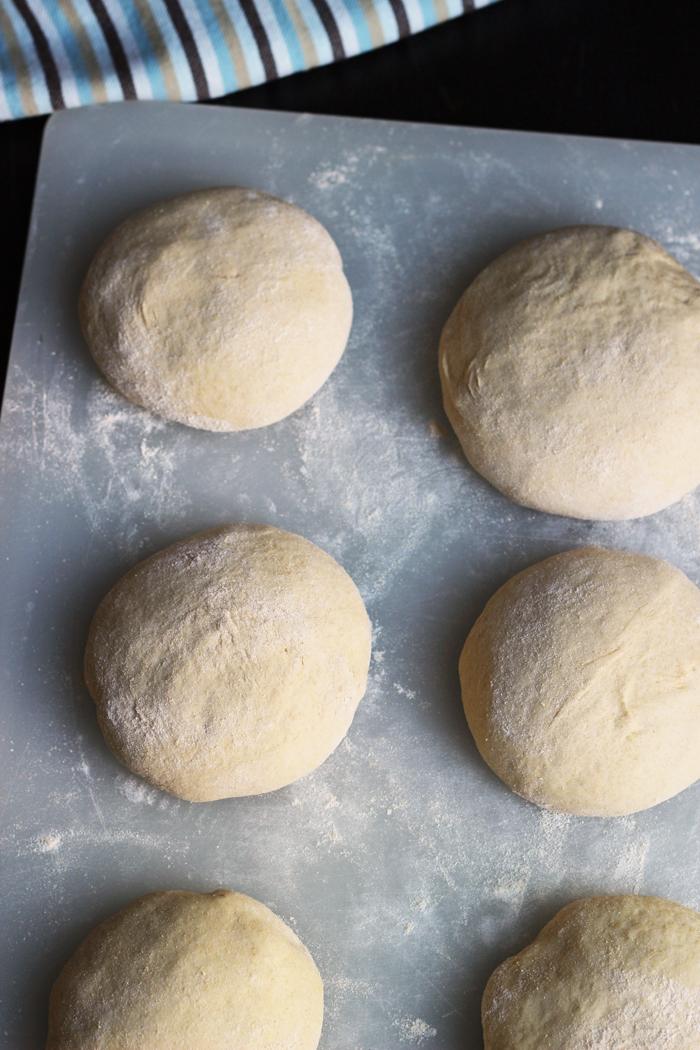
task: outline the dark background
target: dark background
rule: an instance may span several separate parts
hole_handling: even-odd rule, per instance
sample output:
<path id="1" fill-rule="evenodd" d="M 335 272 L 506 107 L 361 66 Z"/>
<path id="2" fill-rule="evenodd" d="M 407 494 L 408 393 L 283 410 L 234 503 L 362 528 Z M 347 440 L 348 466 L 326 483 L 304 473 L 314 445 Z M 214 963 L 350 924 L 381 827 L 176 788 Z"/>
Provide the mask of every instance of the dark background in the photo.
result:
<path id="1" fill-rule="evenodd" d="M 700 143 L 700 4 L 693 0 L 501 0 L 489 6 L 374 52 L 227 96 L 216 104 L 354 116 L 693 143 Z M 0 379 L 4 381 L 42 133 L 47 117 L 0 124 L 0 182 L 3 228 L 1 250 L 6 276 L 0 283 Z"/>

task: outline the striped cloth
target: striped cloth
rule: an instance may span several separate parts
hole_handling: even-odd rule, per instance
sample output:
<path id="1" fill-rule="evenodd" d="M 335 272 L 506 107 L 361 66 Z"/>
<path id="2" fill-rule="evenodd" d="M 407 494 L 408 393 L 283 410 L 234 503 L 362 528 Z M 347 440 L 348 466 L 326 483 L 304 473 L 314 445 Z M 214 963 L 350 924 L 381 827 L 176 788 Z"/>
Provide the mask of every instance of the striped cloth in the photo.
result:
<path id="1" fill-rule="evenodd" d="M 200 100 L 220 96 L 249 86 L 376 48 L 488 3 L 494 0 L 0 0 L 0 119 L 11 119 L 97 102 L 137 99 Z"/>

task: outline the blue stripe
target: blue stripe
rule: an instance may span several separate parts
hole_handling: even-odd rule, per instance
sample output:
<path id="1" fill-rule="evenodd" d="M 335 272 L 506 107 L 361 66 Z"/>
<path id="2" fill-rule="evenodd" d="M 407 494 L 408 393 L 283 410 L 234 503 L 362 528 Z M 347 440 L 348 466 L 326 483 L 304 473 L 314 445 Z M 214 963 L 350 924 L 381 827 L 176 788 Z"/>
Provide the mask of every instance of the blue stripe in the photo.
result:
<path id="1" fill-rule="evenodd" d="M 292 65 L 295 71 L 306 69 L 306 64 L 298 35 L 285 4 L 282 0 L 268 0 L 279 26 L 289 54 Z"/>
<path id="2" fill-rule="evenodd" d="M 230 53 L 220 25 L 209 3 L 205 0 L 195 0 L 196 5 L 210 38 L 216 56 L 224 87 L 224 93 L 232 92 L 238 89 L 238 84 Z"/>
<path id="3" fill-rule="evenodd" d="M 333 53 L 327 33 L 311 0 L 297 0 L 297 4 L 303 18 L 309 29 L 315 45 L 320 65 L 328 64 L 333 62 Z"/>
<path id="4" fill-rule="evenodd" d="M 266 81 L 266 75 L 260 54 L 250 26 L 237 0 L 222 0 L 235 27 L 245 58 L 252 86 Z"/>
<path id="5" fill-rule="evenodd" d="M 36 51 L 33 40 L 25 23 L 15 8 L 13 3 L 5 7 L 5 13 L 9 17 L 21 48 L 29 71 L 33 92 L 39 113 L 53 112 L 53 109 L 41 63 Z"/>
<path id="6" fill-rule="evenodd" d="M 2 35 L 0 32 L 0 72 L 9 109 L 9 115 L 12 119 L 21 118 L 27 115 L 24 110 L 18 88 L 13 66 Z"/>
<path id="7" fill-rule="evenodd" d="M 89 83 L 88 74 L 74 34 L 63 12 L 55 0 L 43 0 L 44 9 L 62 43 L 73 71 L 79 98 L 82 104 L 90 104 L 95 101 Z"/>
<path id="8" fill-rule="evenodd" d="M 419 0 L 419 4 L 424 18 L 426 28 L 437 24 L 437 17 L 434 5 L 430 0 Z"/>
<path id="9" fill-rule="evenodd" d="M 75 9 L 90 41 L 102 74 L 105 90 L 109 101 L 120 101 L 124 99 L 121 88 L 102 29 L 91 7 L 83 0 L 73 0 Z"/>
<path id="10" fill-rule="evenodd" d="M 393 10 L 388 0 L 375 0 L 374 4 L 386 43 L 396 42 L 399 38 L 399 32 L 397 20 Z"/>
<path id="11" fill-rule="evenodd" d="M 367 20 L 360 5 L 352 0 L 348 3 L 343 0 L 339 0 L 341 6 L 345 8 L 349 15 L 357 36 L 360 53 L 371 50 L 373 48 Z M 339 23 L 339 30 L 342 40 L 342 32 Z M 375 0 L 375 8 L 377 3 L 382 1 L 381 0 Z M 340 22 L 336 16 L 336 23 Z"/>
<path id="12" fill-rule="evenodd" d="M 156 55 L 138 11 L 130 0 L 116 0 L 133 35 L 144 65 L 154 98 L 167 100 L 168 95 Z"/>
<path id="13" fill-rule="evenodd" d="M 158 25 L 169 53 L 175 74 L 183 101 L 196 100 L 197 93 L 190 67 L 182 44 L 165 5 L 161 0 L 148 0 L 154 19 Z"/>

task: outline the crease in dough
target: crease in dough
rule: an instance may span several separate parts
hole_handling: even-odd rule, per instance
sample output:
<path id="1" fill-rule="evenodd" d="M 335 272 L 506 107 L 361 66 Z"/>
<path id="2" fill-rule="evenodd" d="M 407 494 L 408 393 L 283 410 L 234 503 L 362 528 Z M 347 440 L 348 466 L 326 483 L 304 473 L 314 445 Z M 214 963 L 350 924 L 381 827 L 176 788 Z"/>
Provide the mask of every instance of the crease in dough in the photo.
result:
<path id="1" fill-rule="evenodd" d="M 652 514 L 675 502 L 700 482 L 700 283 L 656 242 L 636 232 L 613 227 L 581 226 L 555 230 L 517 244 L 485 268 L 463 294 L 444 327 L 439 345 L 439 365 L 445 409 L 471 465 L 502 493 L 519 504 L 542 511 L 585 519 L 620 520 Z"/>
<path id="2" fill-rule="evenodd" d="M 579 815 L 612 816 L 628 814 L 656 805 L 692 785 L 700 776 L 700 591 L 682 572 L 661 559 L 599 548 L 583 548 L 551 557 L 514 576 L 493 596 L 466 639 L 459 665 L 465 714 L 480 753 L 491 768 L 514 791 L 542 807 Z"/>

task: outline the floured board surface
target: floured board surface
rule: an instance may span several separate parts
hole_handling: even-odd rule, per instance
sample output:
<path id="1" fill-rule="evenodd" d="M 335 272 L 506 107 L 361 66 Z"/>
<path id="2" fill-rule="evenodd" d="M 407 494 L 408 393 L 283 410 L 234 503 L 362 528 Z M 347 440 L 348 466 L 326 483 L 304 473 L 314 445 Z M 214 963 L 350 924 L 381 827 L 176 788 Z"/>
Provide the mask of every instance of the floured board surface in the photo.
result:
<path id="1" fill-rule="evenodd" d="M 565 902 L 592 893 L 644 891 L 700 909 L 700 784 L 646 813 L 619 819 L 570 818 L 541 811 L 511 793 L 480 760 L 462 714 L 456 663 L 466 634 L 489 597 L 511 574 L 555 552 L 591 543 L 666 557 L 700 584 L 700 491 L 647 520 L 610 524 L 558 518 L 517 507 L 496 492 L 468 467 L 442 410 L 436 359 L 440 329 L 467 282 L 498 253 L 525 236 L 563 225 L 597 222 L 629 226 L 653 236 L 700 276 L 700 152 L 697 148 L 291 115 L 231 109 L 142 103 L 74 110 L 51 118 L 45 137 L 0 433 L 2 509 L 0 783 L 0 858 L 2 883 L 0 1044 L 18 1050 L 44 1047 L 48 992 L 60 968 L 89 930 L 137 895 L 160 888 L 236 888 L 261 900 L 290 923 L 314 955 L 327 987 L 322 1050 L 395 1050 L 407 1046 L 461 1050 L 481 1047 L 480 998 L 489 974 L 504 958 L 523 947 Z M 188 805 L 152 788 L 115 762 L 103 740 L 80 671 L 89 622 L 101 597 L 131 565 L 182 537 L 230 521 L 266 522 L 300 533 L 330 552 L 354 576 L 375 628 L 369 687 L 345 742 L 316 773 L 272 795 Z M 113 393 L 94 365 L 79 331 L 75 300 L 89 260 L 105 235 L 132 211 L 179 192 L 223 183 L 260 188 L 301 206 L 326 225 L 341 250 L 355 300 L 355 321 L 346 354 L 328 382 L 304 408 L 276 426 L 240 434 L 210 434 L 160 420 Z"/>

